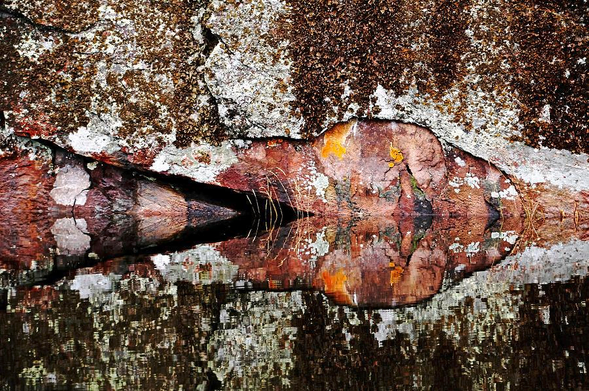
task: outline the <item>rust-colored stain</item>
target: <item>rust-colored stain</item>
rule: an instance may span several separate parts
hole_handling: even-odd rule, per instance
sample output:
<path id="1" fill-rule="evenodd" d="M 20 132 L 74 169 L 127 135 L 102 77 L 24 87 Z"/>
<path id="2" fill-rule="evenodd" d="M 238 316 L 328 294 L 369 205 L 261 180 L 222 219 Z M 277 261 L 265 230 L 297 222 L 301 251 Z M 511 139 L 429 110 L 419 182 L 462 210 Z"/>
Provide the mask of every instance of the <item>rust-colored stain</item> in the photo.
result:
<path id="1" fill-rule="evenodd" d="M 347 136 L 352 128 L 356 123 L 356 121 L 349 121 L 351 122 L 337 124 L 324 135 L 324 145 L 321 151 L 321 157 L 326 158 L 331 154 L 335 155 L 341 160 L 346 152 L 346 147 L 344 146 Z"/>
<path id="2" fill-rule="evenodd" d="M 336 273 L 332 275 L 327 271 L 325 269 L 322 273 L 322 278 L 325 284 L 325 289 L 327 293 L 346 292 L 345 282 L 347 278 L 344 272 L 340 268 Z"/>
<path id="3" fill-rule="evenodd" d="M 283 142 L 283 140 L 281 139 L 272 139 L 267 141 L 267 147 L 271 148 L 274 147 L 281 145 Z"/>
<path id="4" fill-rule="evenodd" d="M 393 161 L 389 162 L 389 167 L 393 168 L 396 164 L 400 163 L 403 159 L 403 155 L 401 151 L 390 143 L 389 149 L 389 153 L 390 157 Z"/>
<path id="5" fill-rule="evenodd" d="M 398 283 L 401 279 L 401 277 L 404 271 L 404 267 L 398 266 L 393 262 L 392 261 L 389 265 L 390 269 L 391 267 L 390 274 L 390 284 L 392 285 Z"/>
<path id="6" fill-rule="evenodd" d="M 351 305 L 353 302 L 349 294 L 346 285 L 347 277 L 345 274 L 344 270 L 340 269 L 332 275 L 326 270 L 323 271 L 321 275 L 325 286 L 325 293 L 332 296 L 335 301 L 340 304 L 346 304 Z"/>

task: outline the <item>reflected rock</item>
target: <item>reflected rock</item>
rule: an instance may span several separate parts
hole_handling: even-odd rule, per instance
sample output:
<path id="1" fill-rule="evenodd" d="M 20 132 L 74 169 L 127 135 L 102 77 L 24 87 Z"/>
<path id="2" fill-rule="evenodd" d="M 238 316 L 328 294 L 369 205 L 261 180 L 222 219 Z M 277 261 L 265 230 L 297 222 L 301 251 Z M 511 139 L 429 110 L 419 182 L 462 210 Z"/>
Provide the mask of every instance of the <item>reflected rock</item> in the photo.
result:
<path id="1" fill-rule="evenodd" d="M 519 231 L 501 229 L 499 224 L 485 228 L 485 221 L 434 218 L 431 226 L 421 228 L 416 231 L 403 229 L 415 226 L 412 219 L 391 220 L 374 218 L 363 220 L 332 220 L 321 217 L 311 217 L 298 220 L 260 235 L 232 239 L 217 243 L 198 246 L 188 251 L 153 256 L 152 260 L 165 279 L 182 280 L 198 284 L 203 281 L 203 270 L 210 270 L 208 275 L 224 276 L 215 282 L 227 283 L 227 277 L 232 277 L 236 287 L 277 290 L 304 289 L 321 289 L 338 304 L 366 307 L 392 307 L 417 303 L 428 299 L 441 290 L 475 271 L 484 269 L 498 262 L 511 252 L 518 238 Z M 238 270 L 221 274 L 221 270 L 229 270 L 228 265 L 233 265 Z"/>
<path id="2" fill-rule="evenodd" d="M 88 259 L 105 259 L 126 254 L 132 254 L 145 248 L 169 242 L 188 228 L 198 227 L 228 219 L 237 215 L 234 210 L 205 202 L 187 198 L 183 192 L 163 182 L 115 167 L 93 162 L 60 150 L 54 150 L 37 144 L 33 145 L 15 141 L 0 158 L 0 177 L 4 182 L 0 192 L 0 233 L 4 239 L 0 244 L 0 268 L 19 271 L 17 278 L 21 282 L 34 281 L 56 268 L 61 269 L 75 267 Z"/>

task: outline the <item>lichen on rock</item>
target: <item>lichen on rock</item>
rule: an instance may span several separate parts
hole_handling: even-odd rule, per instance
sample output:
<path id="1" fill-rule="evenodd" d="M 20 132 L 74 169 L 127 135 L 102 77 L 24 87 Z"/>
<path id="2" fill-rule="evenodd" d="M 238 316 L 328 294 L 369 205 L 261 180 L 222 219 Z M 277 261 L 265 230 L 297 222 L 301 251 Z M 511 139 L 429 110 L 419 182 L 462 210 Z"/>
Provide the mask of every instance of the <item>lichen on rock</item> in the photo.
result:
<path id="1" fill-rule="evenodd" d="M 210 43 L 201 25 L 206 3 L 181 0 L 163 3 L 141 2 L 121 2 L 102 0 L 92 4 L 92 19 L 64 11 L 62 3 L 55 6 L 61 17 L 39 17 L 41 5 L 12 3 L 3 8 L 2 22 L 2 72 L 5 76 L 1 95 L 1 105 L 6 114 L 7 127 L 17 134 L 43 138 L 87 155 L 107 155 L 114 161 L 125 163 L 127 155 L 172 144 L 186 146 L 196 139 L 218 140 L 225 136 L 217 117 L 217 107 L 213 104 L 201 69 Z M 75 28 L 67 20 L 92 20 L 91 24 Z M 53 22 L 62 27 L 48 28 Z M 74 9 L 81 5 L 74 2 Z"/>
<path id="2" fill-rule="evenodd" d="M 0 100 L 8 133 L 40 138 L 105 162 L 185 176 L 199 182 L 213 183 L 221 162 L 236 158 L 229 153 L 216 157 L 220 145 L 247 145 L 244 139 L 273 137 L 310 139 L 349 119 L 381 119 L 416 124 L 430 129 L 445 145 L 454 146 L 492 163 L 508 175 L 531 184 L 543 183 L 577 190 L 588 190 L 587 98 L 585 92 L 587 33 L 582 6 L 572 3 L 489 0 L 400 1 L 393 4 L 345 0 L 314 2 L 294 0 L 248 0 L 237 2 L 175 0 L 163 3 L 99 0 L 65 7 L 60 0 L 51 0 L 44 15 L 39 2 L 12 1 L 2 6 L 2 72 L 4 76 Z"/>

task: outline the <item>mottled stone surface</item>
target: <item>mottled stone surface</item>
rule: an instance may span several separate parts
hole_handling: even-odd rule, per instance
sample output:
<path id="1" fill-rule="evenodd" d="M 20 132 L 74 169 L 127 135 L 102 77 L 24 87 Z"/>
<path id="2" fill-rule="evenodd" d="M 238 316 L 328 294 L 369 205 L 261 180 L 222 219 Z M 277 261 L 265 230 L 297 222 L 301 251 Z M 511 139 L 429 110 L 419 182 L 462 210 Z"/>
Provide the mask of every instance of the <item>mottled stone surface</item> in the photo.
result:
<path id="1" fill-rule="evenodd" d="M 432 132 L 419 126 L 375 121 L 351 121 L 335 127 L 310 143 L 292 142 L 284 140 L 254 141 L 245 147 L 236 150 L 237 161 L 218 175 L 215 182 L 223 186 L 248 193 L 253 202 L 258 195 L 277 200 L 302 212 L 333 216 L 380 216 L 385 217 L 430 214 L 441 216 L 488 217 L 490 206 L 503 216 L 518 219 L 522 213 L 521 202 L 515 188 L 508 179 L 492 165 L 450 146 L 444 148 Z M 267 209 L 269 205 L 261 205 L 255 209 Z"/>
<path id="2" fill-rule="evenodd" d="M 354 1 L 312 2 L 293 0 L 250 0 L 238 2 L 176 0 L 162 3 L 101 0 L 65 3 L 57 0 L 46 3 L 11 0 L 2 4 L 0 65 L 3 76 L 0 103 L 7 124 L 3 132 L 43 138 L 81 154 L 107 162 L 133 165 L 142 169 L 182 175 L 200 182 L 213 183 L 216 175 L 236 158 L 227 150 L 244 144 L 242 138 L 273 137 L 308 138 L 330 129 L 335 123 L 355 117 L 403 121 L 427 127 L 442 141 L 495 164 L 508 175 L 530 184 L 541 183 L 578 190 L 589 190 L 588 164 L 586 73 L 587 34 L 585 6 L 581 3 L 487 0 L 404 1 L 386 5 Z M 237 141 L 219 142 L 228 137 Z"/>
<path id="3" fill-rule="evenodd" d="M 210 139 L 223 137 L 216 116 L 216 106 L 209 103 L 210 95 L 204 81 L 203 66 L 206 52 L 210 50 L 208 38 L 200 23 L 204 13 L 203 3 L 179 0 L 165 3 L 104 1 L 75 2 L 66 6 L 61 2 L 10 2 L 2 7 L 2 84 L 0 106 L 6 113 L 8 126 L 17 134 L 45 138 L 86 155 L 94 154 L 118 162 L 140 160 L 148 147 L 155 148 L 170 144 L 185 145 L 206 135 Z"/>
<path id="4" fill-rule="evenodd" d="M 94 261 L 137 252 L 141 249 L 172 241 L 187 229 L 199 227 L 236 216 L 234 210 L 194 199 L 186 200 L 186 194 L 165 183 L 114 167 L 84 159 L 60 150 L 52 149 L 30 140 L 13 138 L 3 143 L 0 158 L 0 175 L 3 185 L 0 189 L 0 233 L 4 239 L 0 243 L 0 274 L 18 284 L 41 279 L 55 269 L 69 269 L 90 260 Z"/>
<path id="5" fill-rule="evenodd" d="M 585 1 L 489 0 L 311 1 L 303 0 L 3 0 L 0 5 L 0 279 L 0 388 L 177 389 L 586 389 L 587 379 L 589 268 L 589 157 L 587 91 L 588 13 Z M 186 189 L 221 203 L 238 203 L 252 218 L 182 233 L 201 222 L 227 220 L 235 211 L 190 199 Z M 57 152 L 52 143 L 75 153 Z"/>

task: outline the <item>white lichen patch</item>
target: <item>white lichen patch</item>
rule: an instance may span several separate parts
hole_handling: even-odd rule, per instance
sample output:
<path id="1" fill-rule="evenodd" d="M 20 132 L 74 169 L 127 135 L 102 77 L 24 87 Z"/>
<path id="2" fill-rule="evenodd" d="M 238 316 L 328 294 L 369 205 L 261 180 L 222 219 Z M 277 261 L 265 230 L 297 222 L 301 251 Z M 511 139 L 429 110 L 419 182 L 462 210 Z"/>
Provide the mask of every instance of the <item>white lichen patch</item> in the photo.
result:
<path id="1" fill-rule="evenodd" d="M 476 189 L 480 188 L 480 180 L 478 177 L 473 174 L 469 172 L 464 178 L 464 183 L 474 189 Z"/>
<path id="2" fill-rule="evenodd" d="M 464 246 L 459 243 L 456 242 L 449 246 L 449 250 L 453 251 L 454 253 L 463 252 L 464 248 Z"/>
<path id="3" fill-rule="evenodd" d="M 56 38 L 50 35 L 47 36 L 38 34 L 32 30 L 23 32 L 21 39 L 15 46 L 16 51 L 18 52 L 19 56 L 24 57 L 34 62 L 38 61 L 43 54 L 52 50 L 55 45 L 55 40 Z"/>
<path id="4" fill-rule="evenodd" d="M 227 283 L 232 283 L 237 276 L 238 266 L 233 264 L 218 251 L 214 246 L 208 245 L 199 245 L 189 250 L 171 254 L 159 254 L 152 257 L 152 261 L 165 280 L 171 283 L 179 281 L 186 281 L 198 284 Z"/>
<path id="5" fill-rule="evenodd" d="M 460 192 L 460 187 L 465 185 L 470 187 L 476 189 L 480 188 L 480 178 L 469 172 L 463 177 L 454 177 L 448 182 L 451 187 L 453 187 L 455 192 L 458 193 Z"/>
<path id="6" fill-rule="evenodd" d="M 317 232 L 314 239 L 310 237 L 305 239 L 302 244 L 301 248 L 299 248 L 299 253 L 301 257 L 306 259 L 311 262 L 315 261 L 319 258 L 329 253 L 330 245 L 326 238 L 326 228 L 324 228 L 319 232 Z"/>
<path id="7" fill-rule="evenodd" d="M 113 284 L 110 277 L 101 274 L 77 274 L 70 283 L 70 289 L 73 290 L 78 291 L 81 299 L 87 299 L 92 297 L 112 290 Z"/>
<path id="8" fill-rule="evenodd" d="M 329 185 L 329 178 L 325 175 L 321 173 L 315 173 L 315 175 L 310 183 L 310 184 L 315 190 L 315 194 L 319 197 L 325 202 L 326 202 L 325 193 Z"/>
<path id="9" fill-rule="evenodd" d="M 166 162 L 167 156 L 166 154 L 159 154 L 151 165 L 150 170 L 157 172 L 165 172 L 169 170 L 170 169 L 170 165 Z"/>
<path id="10" fill-rule="evenodd" d="M 90 176 L 84 169 L 78 165 L 74 166 L 69 165 L 60 169 L 58 172 L 52 189 L 50 195 L 57 204 L 62 205 L 84 205 L 86 200 L 85 196 L 80 194 L 86 189 L 90 187 Z"/>
<path id="11" fill-rule="evenodd" d="M 294 87 L 286 82 L 291 79 L 291 64 L 288 58 L 288 42 L 277 43 L 271 39 L 276 21 L 288 11 L 283 1 L 273 0 L 256 0 L 232 3 L 214 0 L 209 7 L 211 13 L 207 23 L 213 33 L 221 37 L 221 41 L 214 49 L 206 62 L 206 82 L 218 105 L 219 114 L 223 123 L 237 136 L 258 137 L 283 136 L 300 137 L 300 130 L 303 126 L 304 120 L 291 115 L 291 103 L 295 101 Z"/>
<path id="12" fill-rule="evenodd" d="M 497 192 L 491 192 L 491 196 L 492 198 L 496 198 L 510 200 L 514 200 L 518 195 L 517 191 L 513 185 L 510 185 L 507 189 Z"/>
<path id="13" fill-rule="evenodd" d="M 540 116 L 539 120 L 543 122 L 550 123 L 551 121 L 551 106 L 548 104 L 547 104 L 543 106 Z"/>
<path id="14" fill-rule="evenodd" d="M 370 110 L 379 109 L 378 118 L 413 123 L 429 128 L 444 142 L 454 145 L 478 157 L 491 162 L 508 175 L 512 175 L 530 184 L 546 183 L 575 190 L 589 190 L 589 154 L 574 154 L 566 150 L 536 149 L 519 142 L 513 142 L 507 139 L 513 134 L 517 134 L 519 119 L 514 101 L 511 109 L 505 109 L 505 105 L 509 106 L 508 100 L 498 108 L 489 103 L 487 127 L 474 131 L 467 131 L 462 124 L 456 121 L 453 115 L 441 111 L 431 102 L 431 98 L 414 88 L 409 89 L 404 95 L 398 96 L 379 85 L 372 96 L 375 101 Z M 473 107 L 480 107 L 484 95 L 479 96 L 475 94 L 472 99 L 479 100 Z M 449 92 L 446 97 L 451 100 L 456 94 Z M 501 113 L 501 118 L 494 111 Z"/>
<path id="15" fill-rule="evenodd" d="M 90 243 L 91 239 L 89 235 L 86 234 L 78 227 L 74 218 L 62 218 L 57 220 L 56 220 L 51 228 L 51 232 L 54 236 L 57 246 L 57 253 L 63 255 L 70 255 L 83 256 L 90 248 Z M 84 220 L 83 227 L 86 224 Z"/>
<path id="16" fill-rule="evenodd" d="M 492 232 L 491 234 L 491 238 L 494 239 L 500 239 L 505 241 L 511 244 L 511 245 L 515 244 L 515 243 L 519 237 L 519 235 L 513 231 L 505 231 L 501 232 Z"/>
<path id="17" fill-rule="evenodd" d="M 69 134 L 68 138 L 71 146 L 76 152 L 81 154 L 94 153 L 113 153 L 121 149 L 117 142 L 113 137 L 113 133 L 122 126 L 122 122 L 116 112 L 109 115 L 90 115 L 90 119 L 87 126 L 80 127 L 76 132 Z"/>
<path id="18" fill-rule="evenodd" d="M 193 144 L 189 147 L 185 148 L 178 148 L 173 145 L 167 146 L 157 154 L 149 170 L 157 172 L 165 172 L 169 174 L 186 176 L 199 182 L 206 183 L 215 183 L 216 176 L 239 161 L 234 150 L 236 147 L 234 142 L 228 141 L 216 146 L 208 144 Z M 211 161 L 202 161 L 201 156 L 208 156 Z"/>
<path id="19" fill-rule="evenodd" d="M 471 242 L 464 248 L 464 252 L 468 255 L 466 256 L 472 256 L 477 253 L 480 252 L 480 242 Z"/>
<path id="20" fill-rule="evenodd" d="M 480 242 L 472 242 L 468 244 L 465 246 L 458 242 L 456 242 L 449 246 L 449 250 L 453 252 L 454 253 L 466 253 L 467 256 L 470 257 L 479 252 L 480 252 Z"/>
<path id="21" fill-rule="evenodd" d="M 320 198 L 323 202 L 327 202 L 326 195 L 326 191 L 329 186 L 329 178 L 324 174 L 318 171 L 316 167 L 314 162 L 310 161 L 310 163 L 301 171 L 299 175 L 301 176 L 304 190 L 315 195 Z"/>

